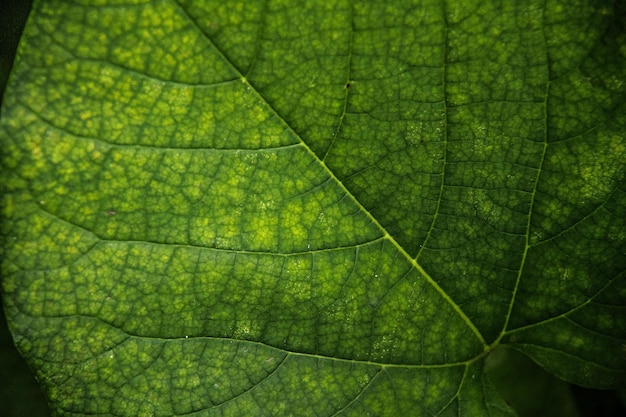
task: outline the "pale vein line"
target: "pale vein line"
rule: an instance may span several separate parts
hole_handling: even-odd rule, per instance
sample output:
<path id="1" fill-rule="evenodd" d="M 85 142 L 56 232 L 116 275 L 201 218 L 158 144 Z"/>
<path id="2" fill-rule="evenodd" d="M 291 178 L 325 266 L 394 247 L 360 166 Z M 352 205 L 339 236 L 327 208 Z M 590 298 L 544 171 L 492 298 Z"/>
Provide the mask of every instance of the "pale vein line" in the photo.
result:
<path id="1" fill-rule="evenodd" d="M 331 142 L 321 160 L 324 162 L 329 155 L 337 140 L 339 134 L 343 126 L 346 114 L 349 95 L 350 90 L 349 87 L 352 69 L 354 34 L 354 6 L 351 4 L 350 12 L 351 28 L 349 44 L 348 61 L 348 66 L 346 78 L 344 101 L 343 102 L 343 107 L 339 122 L 336 129 L 333 133 Z"/>
<path id="2" fill-rule="evenodd" d="M 166 343 L 183 342 L 197 340 L 205 340 L 231 342 L 259 346 L 273 350 L 289 356 L 296 356 L 310 358 L 327 361 L 331 361 L 385 368 L 418 369 L 444 369 L 470 365 L 482 357 L 482 355 L 475 358 L 471 358 L 466 361 L 443 363 L 422 364 L 400 363 L 391 363 L 379 362 L 362 359 L 352 359 L 330 356 L 319 354 L 294 351 L 279 347 L 274 346 L 260 341 L 234 338 L 225 336 L 196 336 L 174 337 L 169 338 L 156 336 L 135 334 L 114 325 L 94 315 L 73 313 L 71 314 L 47 315 L 33 315 L 27 312 L 21 310 L 16 306 L 22 315 L 35 319 L 66 319 L 71 317 L 84 318 L 97 321 L 131 338 L 140 339 L 145 339 L 153 341 L 162 341 Z M 87 358 L 86 360 L 77 362 L 74 364 L 86 363 L 94 358 Z M 63 363 L 65 362 L 46 361 L 50 363 Z M 115 350 L 115 346 L 113 349 L 107 347 L 106 351 Z"/>
<path id="3" fill-rule="evenodd" d="M 350 250 L 371 245 L 382 241 L 385 237 L 380 237 L 351 245 L 328 248 L 314 249 L 303 251 L 283 253 L 257 250 L 233 249 L 197 245 L 186 243 L 163 242 L 146 240 L 121 240 L 104 238 L 84 227 L 62 218 L 39 205 L 41 212 L 56 220 L 87 233 L 97 240 L 84 255 L 90 251 L 99 244 L 117 244 L 134 245 L 145 244 L 163 246 L 170 248 L 182 248 L 214 251 L 218 252 L 247 255 L 257 255 L 286 257 L 306 255 L 308 254 L 313 255 L 320 253 Z"/>
<path id="4" fill-rule="evenodd" d="M 510 346 L 514 349 L 528 355 L 528 353 L 518 347 L 531 347 L 554 353 L 568 357 L 571 360 L 579 360 L 583 362 L 590 363 L 596 367 L 604 371 L 607 371 L 611 373 L 622 373 L 621 369 L 617 369 L 614 367 L 609 367 L 602 364 L 585 359 L 568 352 L 546 346 L 533 343 L 519 343 Z"/>
<path id="5" fill-rule="evenodd" d="M 341 408 L 329 417 L 335 417 L 347 410 L 349 408 L 358 401 L 358 399 L 362 397 L 364 393 L 368 390 L 376 378 L 381 374 L 382 368 L 376 372 L 370 380 L 354 398 Z"/>
<path id="6" fill-rule="evenodd" d="M 262 48 L 261 49 L 262 40 L 263 42 L 264 29 L 266 25 L 266 20 L 268 5 L 268 0 L 263 0 L 263 6 L 260 12 L 261 20 L 259 24 L 259 27 L 255 41 L 257 42 L 255 49 L 255 53 L 245 74 L 246 79 L 250 75 L 256 64 L 260 53 Z M 208 39 L 208 37 L 203 31 L 203 36 Z M 178 3 L 178 0 L 173 0 L 177 3 Z"/>
<path id="7" fill-rule="evenodd" d="M 446 103 L 447 67 L 448 51 L 448 24 L 446 16 L 446 10 L 445 1 L 442 1 L 442 13 L 444 21 L 444 46 L 443 61 L 442 78 L 441 82 L 443 86 L 444 90 L 443 108 L 445 113 L 444 120 L 445 126 L 443 130 L 444 134 L 443 143 L 444 151 L 443 153 L 442 170 L 440 178 L 441 183 L 440 184 L 439 195 L 437 199 L 437 206 L 436 206 L 431 224 L 424 240 L 420 246 L 415 258 L 417 260 L 425 247 L 431 236 L 437 222 L 440 210 L 441 203 L 443 199 L 443 194 L 445 183 L 445 172 L 448 165 L 447 157 L 448 155 L 448 115 L 447 117 L 448 106 Z"/>
<path id="8" fill-rule="evenodd" d="M 252 383 L 248 388 L 228 399 L 219 403 L 215 403 L 201 409 L 182 414 L 175 414 L 178 416 L 186 416 L 198 414 L 214 408 L 219 408 L 223 407 L 229 403 L 233 402 L 242 397 L 249 394 L 251 397 L 253 391 L 265 383 L 278 373 L 279 370 L 285 362 L 289 356 L 285 355 L 280 361 L 276 367 L 269 373 L 264 377 L 257 381 L 248 381 Z"/>
<path id="9" fill-rule="evenodd" d="M 531 247 L 535 247 L 551 242 L 568 233 L 573 232 L 577 232 L 576 227 L 597 214 L 600 210 L 604 210 L 611 214 L 604 206 L 614 194 L 618 192 L 618 188 L 615 188 L 611 194 L 603 201 L 590 212 L 579 219 L 574 223 L 566 227 L 561 231 L 553 235 L 537 241 L 530 244 Z"/>
<path id="10" fill-rule="evenodd" d="M 79 62 L 92 63 L 106 66 L 117 69 L 123 75 L 137 77 L 155 83 L 174 86 L 180 88 L 208 89 L 222 87 L 233 83 L 238 80 L 237 78 L 213 83 L 190 83 L 182 81 L 177 81 L 160 78 L 154 75 L 145 74 L 133 68 L 122 65 L 121 63 L 99 58 L 93 58 L 81 56 L 69 49 L 63 43 L 59 41 L 53 36 L 49 36 L 49 40 L 55 45 L 65 52 L 72 59 Z M 50 68 L 61 67 L 68 64 L 68 61 L 63 61 L 50 65 L 43 66 L 33 65 L 30 68 L 47 72 Z"/>
<path id="11" fill-rule="evenodd" d="M 458 399 L 459 404 L 458 409 L 460 417 L 460 398 L 461 390 L 466 379 L 469 369 L 469 364 L 466 364 L 464 372 L 460 382 L 459 382 L 457 390 L 454 394 L 445 405 L 441 407 L 441 409 L 434 415 L 440 415 L 447 409 L 451 406 L 454 401 Z"/>
<path id="12" fill-rule="evenodd" d="M 532 193 L 527 216 L 526 232 L 524 249 L 520 263 L 519 269 L 506 316 L 502 329 L 498 338 L 494 341 L 493 346 L 497 346 L 506 333 L 508 327 L 519 289 L 529 250 L 532 246 L 530 239 L 530 234 L 532 223 L 532 217 L 537 195 L 537 189 L 545 161 L 548 145 L 548 103 L 551 83 L 548 76 L 545 86 L 543 112 L 544 126 L 543 146 L 540 164 L 539 164 L 532 189 Z M 543 34 L 544 46 L 546 53 L 546 65 L 549 65 L 549 59 L 545 31 Z M 542 12 L 545 13 L 545 3 Z M 547 67 L 545 71 L 549 71 Z"/>
<path id="13" fill-rule="evenodd" d="M 82 57 L 76 55 L 69 50 L 65 49 L 64 45 L 52 40 L 54 42 L 63 49 L 76 61 L 89 64 L 99 64 L 95 67 L 106 66 L 118 70 L 121 75 L 143 79 L 150 82 L 164 85 L 168 85 L 179 88 L 198 89 L 209 89 L 222 87 L 232 85 L 239 81 L 238 78 L 212 83 L 191 83 L 180 81 L 169 80 L 152 75 L 142 73 L 132 68 L 123 65 L 119 63 L 104 59 Z M 63 61 L 53 65 L 45 66 L 39 66 L 33 65 L 29 67 L 38 70 L 33 72 L 41 71 L 47 73 L 49 72 L 51 68 L 65 66 L 69 62 Z"/>
<path id="14" fill-rule="evenodd" d="M 301 142 L 282 145 L 259 148 L 237 148 L 231 147 L 225 148 L 188 146 L 184 147 L 162 146 L 133 143 L 119 143 L 111 142 L 101 138 L 90 136 L 86 136 L 66 129 L 56 125 L 50 120 L 45 118 L 29 105 L 18 100 L 16 101 L 39 120 L 51 128 L 64 133 L 78 139 L 88 141 L 97 142 L 112 148 L 135 149 L 140 149 L 160 151 L 193 152 L 193 153 L 201 151 L 205 152 L 226 153 L 242 152 L 253 153 L 259 153 L 272 152 L 301 147 Z"/>
<path id="15" fill-rule="evenodd" d="M 623 277 L 623 274 L 618 274 L 612 278 L 593 295 L 578 305 L 571 308 L 567 311 L 550 318 L 526 325 L 510 330 L 505 330 L 507 332 L 500 337 L 501 338 L 505 335 L 510 335 L 517 332 L 529 329 L 535 327 L 542 326 L 555 321 L 565 318 L 595 301 L 593 300 L 602 293 L 619 278 Z"/>

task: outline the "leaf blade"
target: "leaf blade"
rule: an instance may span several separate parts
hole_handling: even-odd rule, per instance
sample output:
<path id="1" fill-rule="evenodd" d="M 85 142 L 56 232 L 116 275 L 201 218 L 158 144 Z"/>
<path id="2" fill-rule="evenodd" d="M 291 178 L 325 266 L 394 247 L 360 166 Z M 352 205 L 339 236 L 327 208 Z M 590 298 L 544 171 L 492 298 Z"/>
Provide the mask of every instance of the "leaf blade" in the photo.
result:
<path id="1" fill-rule="evenodd" d="M 3 294 L 20 348 L 36 370 L 59 413 L 142 414 L 272 414 L 337 415 L 419 413 L 423 415 L 511 415 L 482 373 L 483 356 L 498 343 L 514 344 L 562 377 L 595 383 L 608 376 L 618 385 L 624 368 L 623 355 L 594 360 L 605 349 L 621 346 L 623 294 L 623 207 L 620 158 L 612 155 L 604 176 L 582 170 L 574 181 L 557 158 L 566 144 L 553 121 L 567 108 L 558 103 L 559 83 L 549 77 L 567 67 L 551 58 L 561 53 L 547 37 L 542 7 L 487 4 L 465 8 L 437 1 L 358 5 L 325 3 L 333 12 L 247 3 L 229 10 L 215 3 L 108 4 L 102 7 L 38 3 L 2 119 L 5 190 Z M 586 272 L 591 290 L 557 307 L 559 270 L 539 270 L 551 260 L 565 261 L 559 245 L 568 244 L 582 255 L 585 243 L 572 244 L 571 234 L 582 231 L 593 237 L 612 236 L 593 254 Z M 545 195 L 543 186 L 560 177 L 572 184 L 600 184 L 599 209 L 565 229 L 546 207 L 574 205 Z M 603 114 L 617 114 L 623 95 L 614 67 L 612 79 L 597 65 L 612 94 Z M 599 137 L 604 149 L 620 149 L 619 118 Z M 579 351 L 569 341 L 590 342 L 596 331 L 606 336 L 601 348 Z M 583 365 L 580 371 L 568 372 L 567 355 L 575 355 Z M 591 269 L 607 260 L 607 253 L 617 256 L 603 269 L 609 280 Z M 598 325 L 588 322 L 587 311 L 604 320 Z M 557 230 L 545 243 L 536 233 Z M 296 37 L 285 28 L 291 24 L 300 28 Z M 608 52 L 623 45 L 618 35 Z M 550 332 L 559 330 L 566 336 L 556 340 Z M 555 91 L 551 108 L 547 92 Z"/>

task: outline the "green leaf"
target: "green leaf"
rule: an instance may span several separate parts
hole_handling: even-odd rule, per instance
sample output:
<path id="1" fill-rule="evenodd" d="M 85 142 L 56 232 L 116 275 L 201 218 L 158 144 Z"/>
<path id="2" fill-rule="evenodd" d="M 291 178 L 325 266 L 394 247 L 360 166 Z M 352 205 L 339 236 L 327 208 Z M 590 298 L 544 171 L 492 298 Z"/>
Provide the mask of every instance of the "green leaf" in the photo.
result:
<path id="1" fill-rule="evenodd" d="M 17 346 L 35 371 L 57 415 L 348 416 L 514 416 L 484 373 L 484 361 L 497 346 L 509 346 L 523 352 L 562 380 L 597 388 L 626 387 L 626 35 L 623 4 L 606 1 L 511 1 L 235 2 L 175 0 L 37 0 L 23 36 L 2 108 L 2 291 L 9 324 Z"/>

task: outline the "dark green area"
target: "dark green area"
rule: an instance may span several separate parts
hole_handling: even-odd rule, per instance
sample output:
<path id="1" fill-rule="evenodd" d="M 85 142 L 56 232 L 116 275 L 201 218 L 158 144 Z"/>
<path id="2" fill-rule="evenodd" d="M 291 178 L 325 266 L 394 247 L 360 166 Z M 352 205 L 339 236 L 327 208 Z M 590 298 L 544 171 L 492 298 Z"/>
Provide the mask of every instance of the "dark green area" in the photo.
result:
<path id="1" fill-rule="evenodd" d="M 619 417 L 625 415 L 626 409 L 618 391 L 608 391 L 588 389 L 567 383 L 549 374 L 525 355 L 513 349 L 504 347 L 496 349 L 492 352 L 486 362 L 486 369 L 489 377 L 509 404 L 518 412 L 520 417 Z"/>

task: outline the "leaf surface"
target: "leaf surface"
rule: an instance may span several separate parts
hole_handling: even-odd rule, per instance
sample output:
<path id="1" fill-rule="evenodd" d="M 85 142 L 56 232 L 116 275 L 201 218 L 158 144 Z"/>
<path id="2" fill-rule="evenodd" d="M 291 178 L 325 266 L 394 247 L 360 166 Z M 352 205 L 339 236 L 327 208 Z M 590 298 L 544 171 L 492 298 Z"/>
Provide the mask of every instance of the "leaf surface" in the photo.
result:
<path id="1" fill-rule="evenodd" d="M 3 245 L 2 284 L 4 303 L 17 346 L 35 369 L 58 415 L 155 415 L 442 416 L 513 415 L 483 373 L 483 359 L 503 343 L 522 351 L 562 379 L 596 388 L 625 387 L 626 281 L 626 105 L 626 36 L 619 6 L 595 1 L 464 2 L 433 0 L 369 2 L 270 2 L 58 0 L 37 3 L 26 27 L 2 111 Z"/>

